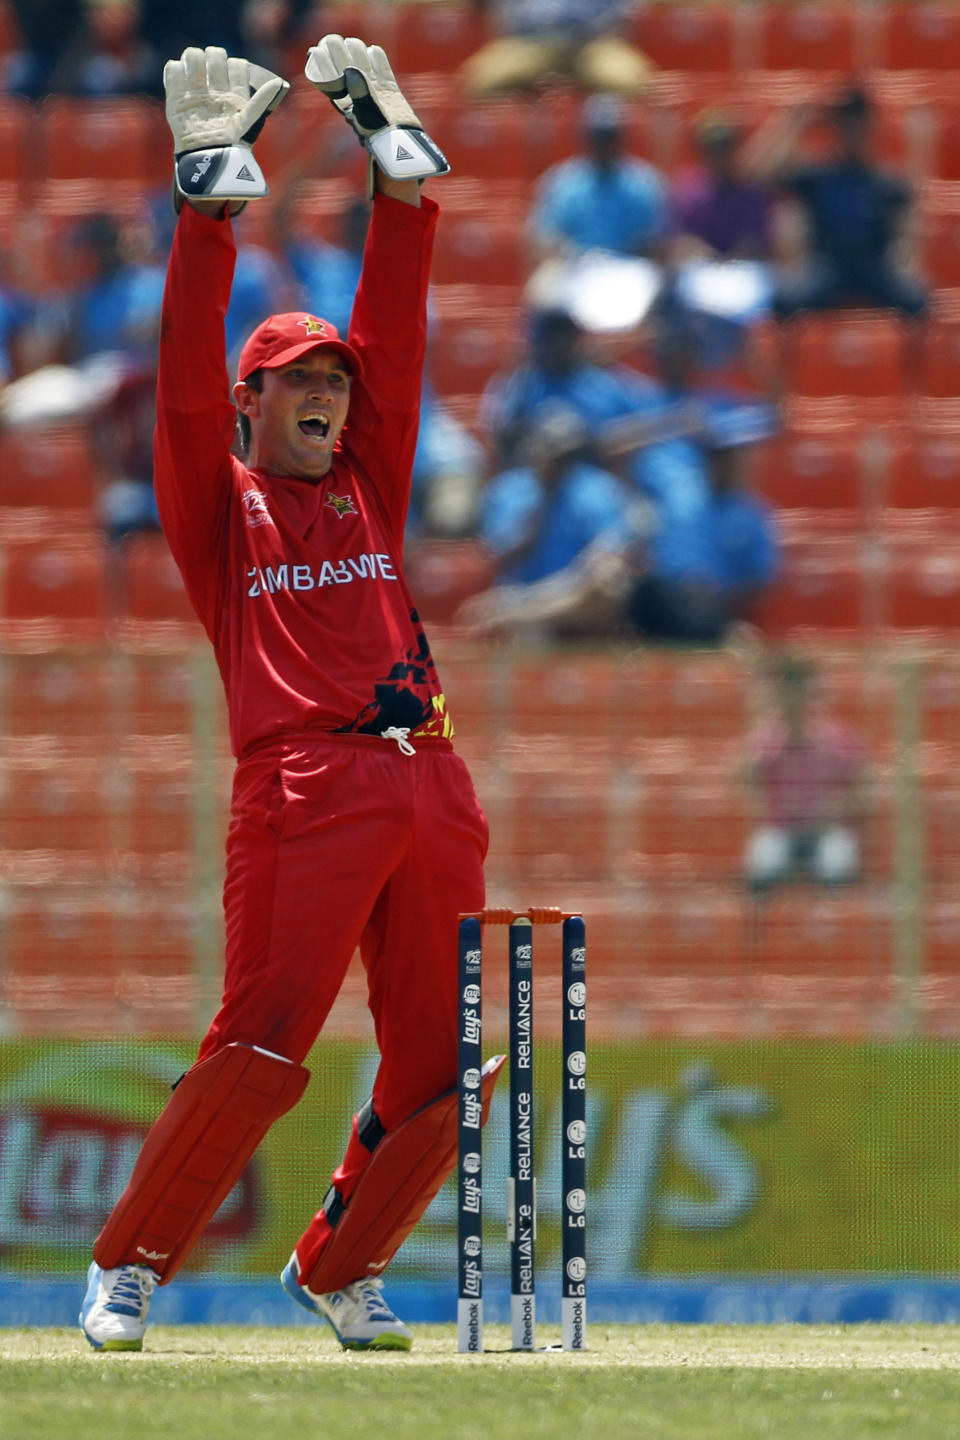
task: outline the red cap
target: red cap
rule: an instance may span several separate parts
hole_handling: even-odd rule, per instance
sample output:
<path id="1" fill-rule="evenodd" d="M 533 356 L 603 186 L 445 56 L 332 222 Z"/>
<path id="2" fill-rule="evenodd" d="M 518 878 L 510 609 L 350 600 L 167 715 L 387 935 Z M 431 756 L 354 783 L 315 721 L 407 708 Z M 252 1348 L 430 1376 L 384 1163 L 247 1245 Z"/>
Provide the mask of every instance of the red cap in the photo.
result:
<path id="1" fill-rule="evenodd" d="M 354 348 L 339 337 L 338 329 L 329 322 L 305 312 L 293 312 L 272 315 L 258 325 L 243 345 L 238 364 L 238 380 L 244 380 L 259 368 L 279 368 L 311 350 L 326 348 L 334 349 L 341 355 L 353 374 L 360 376 L 363 372 L 362 360 Z"/>

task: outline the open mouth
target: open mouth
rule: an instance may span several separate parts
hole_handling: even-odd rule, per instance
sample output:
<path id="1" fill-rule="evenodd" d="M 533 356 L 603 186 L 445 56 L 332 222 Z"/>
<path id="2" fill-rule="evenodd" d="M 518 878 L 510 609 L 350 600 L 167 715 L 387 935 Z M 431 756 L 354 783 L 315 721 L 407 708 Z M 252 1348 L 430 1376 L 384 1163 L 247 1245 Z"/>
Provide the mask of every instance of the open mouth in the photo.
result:
<path id="1" fill-rule="evenodd" d="M 330 425 L 329 417 L 318 413 L 314 413 L 303 417 L 298 423 L 298 427 L 304 435 L 321 440 L 326 439 L 329 433 Z"/>

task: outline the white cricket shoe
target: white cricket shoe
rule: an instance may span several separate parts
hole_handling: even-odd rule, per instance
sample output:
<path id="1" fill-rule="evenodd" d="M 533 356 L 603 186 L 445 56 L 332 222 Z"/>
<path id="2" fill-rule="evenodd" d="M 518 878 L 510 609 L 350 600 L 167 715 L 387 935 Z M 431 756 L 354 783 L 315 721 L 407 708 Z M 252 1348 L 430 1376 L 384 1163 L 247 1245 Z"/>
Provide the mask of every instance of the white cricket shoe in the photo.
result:
<path id="1" fill-rule="evenodd" d="M 87 1288 L 79 1316 L 79 1323 L 90 1344 L 98 1350 L 141 1350 L 151 1296 L 159 1280 L 157 1274 L 146 1266 L 130 1265 L 104 1270 L 95 1262 L 89 1266 Z"/>
<path id="2" fill-rule="evenodd" d="M 409 1351 L 413 1343 L 413 1333 L 391 1311 L 381 1295 L 383 1281 L 378 1277 L 366 1277 L 330 1294 L 316 1294 L 298 1282 L 299 1262 L 295 1251 L 281 1275 L 281 1281 L 288 1294 L 305 1308 L 329 1321 L 344 1349 Z"/>

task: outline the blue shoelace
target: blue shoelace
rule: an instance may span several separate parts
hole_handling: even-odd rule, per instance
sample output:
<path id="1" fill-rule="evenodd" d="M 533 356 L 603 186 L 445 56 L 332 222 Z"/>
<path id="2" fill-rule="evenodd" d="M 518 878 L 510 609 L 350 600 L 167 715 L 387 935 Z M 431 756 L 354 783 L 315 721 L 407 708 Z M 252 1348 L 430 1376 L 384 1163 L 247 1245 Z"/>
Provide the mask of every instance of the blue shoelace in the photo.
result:
<path id="1" fill-rule="evenodd" d="M 140 1277 L 134 1274 L 119 1277 L 112 1289 L 110 1298 L 104 1308 L 113 1313 L 139 1318 L 143 1310 L 144 1297 Z"/>
<path id="2" fill-rule="evenodd" d="M 370 1319 L 391 1321 L 395 1318 L 383 1300 L 379 1292 L 373 1285 L 363 1287 L 362 1292 L 364 1303 Z"/>

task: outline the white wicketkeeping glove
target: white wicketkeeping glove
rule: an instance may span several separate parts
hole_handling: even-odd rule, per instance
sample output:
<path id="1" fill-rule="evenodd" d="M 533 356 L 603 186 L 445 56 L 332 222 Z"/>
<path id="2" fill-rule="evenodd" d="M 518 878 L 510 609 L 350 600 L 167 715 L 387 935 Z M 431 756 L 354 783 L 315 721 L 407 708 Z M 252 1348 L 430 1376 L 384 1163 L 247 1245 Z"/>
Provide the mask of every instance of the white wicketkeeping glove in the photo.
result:
<path id="1" fill-rule="evenodd" d="M 260 197 L 269 192 L 264 176 L 250 148 L 266 118 L 289 92 L 289 83 L 264 68 L 237 57 L 229 57 L 223 48 L 210 46 L 205 49 L 187 47 L 179 60 L 167 61 L 163 75 L 166 98 L 166 116 L 174 138 L 175 162 L 175 206 L 179 209 L 182 198 L 240 200 Z"/>
<path id="2" fill-rule="evenodd" d="M 400 89 L 384 50 L 378 46 L 369 46 L 359 38 L 329 34 L 308 51 L 305 76 L 330 99 L 357 134 L 370 156 L 369 187 L 372 193 L 374 161 L 390 179 L 423 179 L 449 172 L 449 162 L 424 129 Z"/>

